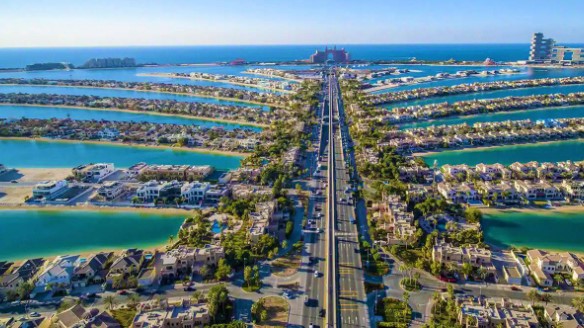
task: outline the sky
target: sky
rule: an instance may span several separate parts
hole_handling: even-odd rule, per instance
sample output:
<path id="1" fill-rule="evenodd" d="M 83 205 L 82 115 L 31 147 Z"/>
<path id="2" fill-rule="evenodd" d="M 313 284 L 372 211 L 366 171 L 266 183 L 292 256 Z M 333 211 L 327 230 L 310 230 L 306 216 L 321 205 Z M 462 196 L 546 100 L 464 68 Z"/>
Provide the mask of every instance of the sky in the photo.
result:
<path id="1" fill-rule="evenodd" d="M 563 43 L 584 43 L 584 0 L 565 0 L 554 2 L 547 0 L 313 0 L 69 0 L 0 0 L 0 47 L 47 47 L 159 45 L 324 44 L 493 43 L 528 43 L 533 32 L 540 31 Z"/>

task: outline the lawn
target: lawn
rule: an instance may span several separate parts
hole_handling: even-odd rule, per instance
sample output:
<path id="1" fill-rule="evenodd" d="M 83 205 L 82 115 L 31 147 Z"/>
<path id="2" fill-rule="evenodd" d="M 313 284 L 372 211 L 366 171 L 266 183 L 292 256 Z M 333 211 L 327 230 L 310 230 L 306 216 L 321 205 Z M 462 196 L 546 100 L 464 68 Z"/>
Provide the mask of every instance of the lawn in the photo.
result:
<path id="1" fill-rule="evenodd" d="M 282 277 L 287 277 L 292 275 L 296 273 L 300 267 L 301 261 L 300 250 L 295 250 L 295 251 L 277 259 L 272 262 L 272 273 L 277 276 Z"/>
<path id="2" fill-rule="evenodd" d="M 260 328 L 283 327 L 287 327 L 288 320 L 289 304 L 284 298 L 276 296 L 269 296 L 264 298 L 264 305 L 268 313 L 267 320 L 260 324 L 256 324 L 255 327 Z"/>
<path id="3" fill-rule="evenodd" d="M 111 312 L 112 316 L 119 322 L 122 327 L 131 327 L 133 322 L 133 320 L 137 312 L 135 309 L 131 308 L 119 308 L 121 309 L 111 310 Z"/>

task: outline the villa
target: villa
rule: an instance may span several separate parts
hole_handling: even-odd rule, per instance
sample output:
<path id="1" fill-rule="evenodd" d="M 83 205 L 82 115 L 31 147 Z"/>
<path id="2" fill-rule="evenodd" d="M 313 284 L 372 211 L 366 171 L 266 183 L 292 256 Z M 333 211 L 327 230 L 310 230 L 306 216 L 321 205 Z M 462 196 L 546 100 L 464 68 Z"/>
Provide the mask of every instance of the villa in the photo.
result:
<path id="1" fill-rule="evenodd" d="M 527 257 L 530 261 L 529 268 L 537 283 L 543 286 L 552 286 L 554 283 L 553 275 L 557 273 L 562 273 L 569 274 L 574 281 L 580 281 L 584 280 L 584 264 L 580 258 L 573 254 L 568 252 L 558 253 L 551 253 L 536 249 L 527 251 Z"/>
<path id="2" fill-rule="evenodd" d="M 177 180 L 169 181 L 160 181 L 152 180 L 142 184 L 136 191 L 136 196 L 143 201 L 148 202 L 154 201 L 155 199 L 166 198 L 173 198 L 181 196 L 181 184 Z"/>
<path id="3" fill-rule="evenodd" d="M 555 327 L 572 328 L 584 328 L 584 314 L 572 307 L 563 305 L 553 305 L 551 304 L 544 307 L 544 316 L 549 322 L 553 323 Z"/>
<path id="4" fill-rule="evenodd" d="M 49 327 L 51 323 L 55 323 L 56 326 L 63 328 L 85 327 L 94 328 L 121 328 L 120 324 L 107 312 L 96 308 L 86 309 L 81 305 L 77 304 L 69 308 L 62 312 L 55 314 L 52 318 L 48 320 L 47 327 Z"/>
<path id="5" fill-rule="evenodd" d="M 119 181 L 107 181 L 109 182 L 105 182 L 102 186 L 101 185 L 97 192 L 99 196 L 101 196 L 107 200 L 110 201 L 116 198 L 121 195 L 124 191 L 125 189 L 125 184 Z"/>
<path id="6" fill-rule="evenodd" d="M 22 283 L 27 282 L 33 280 L 36 275 L 42 267 L 45 262 L 45 260 L 41 258 L 37 258 L 35 259 L 30 259 L 23 262 L 19 265 L 13 265 L 11 271 L 6 273 L 0 277 L 0 290 L 5 291 L 15 291 Z"/>
<path id="7" fill-rule="evenodd" d="M 62 180 L 56 181 L 44 181 L 39 183 L 34 186 L 33 191 L 33 198 L 43 198 L 48 199 L 56 197 L 66 191 L 68 187 L 68 184 L 66 180 Z"/>
<path id="8" fill-rule="evenodd" d="M 210 184 L 207 182 L 203 182 L 203 183 L 195 181 L 196 182 L 185 183 L 181 188 L 181 195 L 188 203 L 195 204 L 200 204 L 204 201 L 206 193 L 210 188 Z"/>
<path id="9" fill-rule="evenodd" d="M 37 290 L 42 291 L 48 290 L 54 287 L 59 288 L 69 289 L 74 272 L 74 266 L 79 257 L 78 255 L 71 256 L 65 255 L 67 256 L 59 256 L 56 258 L 41 271 L 38 276 L 35 285 Z"/>
<path id="10" fill-rule="evenodd" d="M 515 189 L 523 195 L 526 199 L 531 200 L 543 199 L 548 200 L 557 200 L 563 198 L 563 195 L 559 189 L 553 185 L 548 182 L 542 180 L 535 182 L 524 180 L 525 181 L 515 180 L 514 185 Z"/>
<path id="11" fill-rule="evenodd" d="M 479 194 L 472 184 L 468 183 L 453 184 L 444 182 L 438 184 L 437 189 L 440 194 L 446 199 L 454 203 L 466 203 L 473 200 L 480 200 Z"/>
<path id="12" fill-rule="evenodd" d="M 213 167 L 208 165 L 199 166 L 181 165 L 147 165 L 140 170 L 138 177 L 141 181 L 154 180 L 163 180 L 194 181 L 205 179 L 208 176 L 214 171 Z"/>
<path id="13" fill-rule="evenodd" d="M 477 189 L 484 199 L 499 201 L 508 204 L 517 203 L 520 201 L 521 195 L 515 188 L 512 184 L 506 181 L 502 181 L 497 184 L 487 181 L 485 182 L 479 182 Z"/>
<path id="14" fill-rule="evenodd" d="M 93 164 L 83 165 L 76 167 L 72 170 L 73 174 L 77 178 L 82 181 L 95 182 L 100 182 L 108 176 L 115 172 L 114 163 L 99 163 Z"/>
<path id="15" fill-rule="evenodd" d="M 171 300 L 165 300 L 156 305 L 154 302 L 144 302 L 138 306 L 138 312 L 134 318 L 131 328 L 165 328 L 169 327 L 178 328 L 187 328 L 202 327 L 210 323 L 211 319 L 209 314 L 207 304 L 193 303 L 186 299 L 181 299 L 175 303 Z"/>
<path id="16" fill-rule="evenodd" d="M 432 255 L 432 260 L 441 264 L 450 263 L 454 264 L 457 266 L 461 266 L 465 263 L 469 263 L 474 267 L 482 267 L 487 269 L 494 270 L 492 263 L 490 250 L 470 245 L 471 246 L 461 246 L 457 247 L 445 242 L 439 241 L 433 246 Z"/>
<path id="17" fill-rule="evenodd" d="M 107 266 L 109 261 L 113 256 L 113 252 L 101 252 L 90 256 L 89 258 L 79 258 L 76 263 L 74 268 L 72 281 L 73 287 L 84 287 L 93 284 L 99 284 L 105 281 L 107 274 Z"/>
<path id="18" fill-rule="evenodd" d="M 506 299 L 502 299 L 501 302 L 491 301 L 487 299 L 483 298 L 468 297 L 460 302 L 459 323 L 464 326 L 481 328 L 498 327 L 535 328 L 540 327 L 536 314 L 531 308 L 520 303 L 513 303 Z"/>
<path id="19" fill-rule="evenodd" d="M 132 249 L 127 249 L 122 255 L 115 259 L 109 269 L 106 279 L 107 284 L 111 286 L 116 276 L 126 276 L 130 274 L 138 274 L 141 267 L 144 261 L 144 254 L 142 250 Z"/>
<path id="20" fill-rule="evenodd" d="M 561 189 L 564 191 L 565 195 L 572 199 L 575 199 L 584 200 L 584 181 L 579 181 L 563 180 L 561 185 Z"/>

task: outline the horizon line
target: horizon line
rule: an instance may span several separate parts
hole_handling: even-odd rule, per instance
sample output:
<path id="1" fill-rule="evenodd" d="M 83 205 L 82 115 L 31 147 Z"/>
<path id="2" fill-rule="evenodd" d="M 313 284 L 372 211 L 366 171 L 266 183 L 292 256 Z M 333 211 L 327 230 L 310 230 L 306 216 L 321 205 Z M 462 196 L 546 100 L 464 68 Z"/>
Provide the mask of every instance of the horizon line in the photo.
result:
<path id="1" fill-rule="evenodd" d="M 69 48 L 128 48 L 132 47 L 136 48 L 147 47 L 235 47 L 241 47 L 264 46 L 268 47 L 273 46 L 357 46 L 383 46 L 402 45 L 406 46 L 427 45 L 528 45 L 531 43 L 503 42 L 481 42 L 469 43 L 465 42 L 455 43 L 433 43 L 429 42 L 427 43 L 309 43 L 287 44 L 283 43 L 265 44 L 191 44 L 147 45 L 96 45 L 68 46 L 64 45 L 52 46 L 0 46 L 0 49 L 46 49 Z M 562 42 L 562 44 L 573 45 L 584 45 L 584 42 Z"/>

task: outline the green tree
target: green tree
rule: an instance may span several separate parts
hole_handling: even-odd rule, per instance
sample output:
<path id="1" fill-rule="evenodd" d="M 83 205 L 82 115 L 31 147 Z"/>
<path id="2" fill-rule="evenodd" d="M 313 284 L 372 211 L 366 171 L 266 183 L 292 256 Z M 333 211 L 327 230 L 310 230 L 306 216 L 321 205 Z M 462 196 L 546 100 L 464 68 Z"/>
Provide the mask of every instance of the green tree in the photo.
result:
<path id="1" fill-rule="evenodd" d="M 473 269 L 472 265 L 470 263 L 466 262 L 462 264 L 461 271 L 462 272 L 465 278 L 465 280 L 468 280 L 470 274 L 472 273 Z"/>
<path id="2" fill-rule="evenodd" d="M 17 292 L 18 296 L 21 300 L 28 299 L 31 293 L 34 289 L 34 285 L 30 282 L 29 283 L 28 281 L 21 284 L 17 287 Z"/>
<path id="3" fill-rule="evenodd" d="M 215 272 L 215 278 L 218 280 L 225 280 L 231 272 L 232 270 L 231 266 L 228 264 L 226 260 L 222 258 L 222 259 L 219 260 L 217 268 Z"/>
<path id="4" fill-rule="evenodd" d="M 210 288 L 207 295 L 208 308 L 209 314 L 213 319 L 216 323 L 219 317 L 223 317 L 226 313 L 226 308 L 228 301 L 229 293 L 227 289 L 224 284 L 219 284 L 221 285 L 216 285 Z"/>
<path id="5" fill-rule="evenodd" d="M 572 300 L 572 304 L 575 308 L 581 312 L 584 312 L 584 296 L 579 296 L 581 297 L 576 297 L 573 299 Z"/>
<path id="6" fill-rule="evenodd" d="M 117 302 L 116 297 L 113 295 L 106 295 L 103 300 L 104 304 L 106 304 L 109 310 L 112 310 L 115 305 Z"/>
<path id="7" fill-rule="evenodd" d="M 246 284 L 247 288 L 248 287 L 251 285 L 252 281 L 252 267 L 250 266 L 246 266 L 244 269 L 244 280 Z"/>

